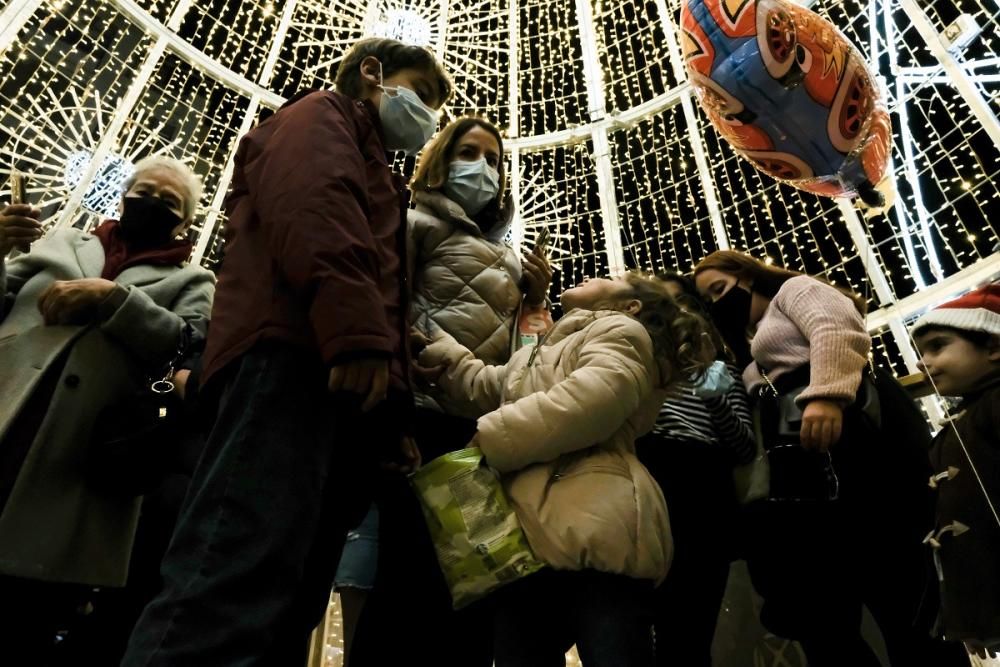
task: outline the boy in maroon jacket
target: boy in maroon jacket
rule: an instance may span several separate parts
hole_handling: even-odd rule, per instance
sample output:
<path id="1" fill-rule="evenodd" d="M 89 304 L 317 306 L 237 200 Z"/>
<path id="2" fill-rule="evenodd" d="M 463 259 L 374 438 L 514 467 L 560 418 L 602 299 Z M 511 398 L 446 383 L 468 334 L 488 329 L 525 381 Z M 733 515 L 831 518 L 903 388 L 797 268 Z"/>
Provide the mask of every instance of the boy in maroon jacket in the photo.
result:
<path id="1" fill-rule="evenodd" d="M 371 501 L 373 478 L 380 459 L 398 457 L 411 401 L 408 377 L 405 190 L 388 165 L 386 151 L 418 152 L 438 127 L 438 110 L 452 94 L 450 81 L 431 51 L 391 40 L 371 39 L 359 42 L 343 59 L 336 81 L 337 92 L 319 91 L 296 97 L 244 137 L 236 154 L 233 182 L 227 201 L 227 241 L 204 359 L 204 381 L 221 393 L 218 418 L 191 486 L 162 569 L 164 589 L 146 609 L 134 631 L 123 665 L 211 666 L 304 664 L 308 635 L 324 612 L 346 531 L 360 521 Z"/>

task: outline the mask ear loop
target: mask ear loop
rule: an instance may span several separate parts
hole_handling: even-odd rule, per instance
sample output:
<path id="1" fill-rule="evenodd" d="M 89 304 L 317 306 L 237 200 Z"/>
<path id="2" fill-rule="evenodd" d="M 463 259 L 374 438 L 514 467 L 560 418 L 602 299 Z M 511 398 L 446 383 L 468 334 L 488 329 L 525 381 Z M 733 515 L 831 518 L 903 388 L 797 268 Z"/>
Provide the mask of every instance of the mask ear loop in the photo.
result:
<path id="1" fill-rule="evenodd" d="M 398 87 L 392 87 L 388 87 L 384 86 L 384 82 L 383 65 L 379 60 L 379 82 L 376 86 L 384 92 L 382 93 L 391 97 L 396 97 L 398 94 Z M 389 92 L 389 88 L 391 88 L 393 92 Z"/>

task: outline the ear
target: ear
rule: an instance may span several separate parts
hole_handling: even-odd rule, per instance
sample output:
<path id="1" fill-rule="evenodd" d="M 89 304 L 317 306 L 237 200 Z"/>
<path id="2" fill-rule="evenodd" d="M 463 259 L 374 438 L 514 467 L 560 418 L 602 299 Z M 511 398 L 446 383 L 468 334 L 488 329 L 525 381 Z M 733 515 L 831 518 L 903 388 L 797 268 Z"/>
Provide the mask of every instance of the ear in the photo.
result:
<path id="1" fill-rule="evenodd" d="M 987 352 L 989 361 L 994 362 L 1000 362 L 1000 335 L 992 335 L 989 340 L 987 346 Z"/>
<path id="2" fill-rule="evenodd" d="M 361 62 L 359 66 L 361 81 L 368 86 L 376 87 L 382 84 L 382 67 L 379 60 L 374 56 L 367 56 Z"/>
<path id="3" fill-rule="evenodd" d="M 632 299 L 627 301 L 623 305 L 622 310 L 627 313 L 634 316 L 638 315 L 642 309 L 642 303 L 637 299 Z"/>

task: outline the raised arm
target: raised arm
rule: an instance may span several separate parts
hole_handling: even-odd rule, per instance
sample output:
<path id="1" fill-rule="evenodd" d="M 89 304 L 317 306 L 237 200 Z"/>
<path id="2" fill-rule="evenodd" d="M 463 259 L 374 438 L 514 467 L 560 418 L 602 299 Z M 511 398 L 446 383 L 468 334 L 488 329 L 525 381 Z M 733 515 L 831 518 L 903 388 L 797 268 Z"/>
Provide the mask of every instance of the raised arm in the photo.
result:
<path id="1" fill-rule="evenodd" d="M 627 316 L 601 318 L 584 333 L 586 337 L 580 348 L 577 367 L 569 376 L 549 389 L 528 395 L 480 418 L 476 443 L 483 451 L 489 464 L 501 471 L 513 471 L 537 462 L 550 461 L 563 454 L 589 447 L 608 439 L 633 415 L 652 389 L 652 371 L 655 367 L 650 339 L 641 324 Z"/>

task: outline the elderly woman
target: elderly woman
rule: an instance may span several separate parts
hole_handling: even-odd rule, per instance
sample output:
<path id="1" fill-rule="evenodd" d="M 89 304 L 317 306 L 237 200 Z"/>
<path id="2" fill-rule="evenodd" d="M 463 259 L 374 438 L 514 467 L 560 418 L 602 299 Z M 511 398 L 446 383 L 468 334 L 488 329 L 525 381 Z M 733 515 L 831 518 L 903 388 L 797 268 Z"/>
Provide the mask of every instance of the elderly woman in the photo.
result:
<path id="1" fill-rule="evenodd" d="M 99 487 L 85 474 L 93 430 L 118 406 L 193 339 L 204 337 L 214 292 L 214 277 L 209 271 L 186 263 L 193 245 L 183 237 L 189 228 L 202 189 L 198 177 L 183 163 L 163 156 L 140 160 L 121 200 L 119 220 L 108 220 L 91 232 L 60 228 L 42 238 L 37 209 L 11 205 L 0 211 L 0 257 L 6 257 L 15 246 L 27 252 L 0 265 L 0 384 L 0 599 L 15 612 L 14 627 L 4 624 L 13 641 L 41 652 L 52 640 L 59 611 L 72 602 L 74 587 L 124 586 L 130 554 L 140 502 Z"/>

